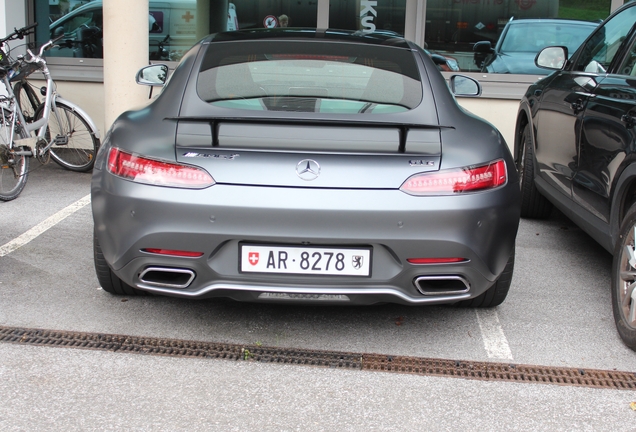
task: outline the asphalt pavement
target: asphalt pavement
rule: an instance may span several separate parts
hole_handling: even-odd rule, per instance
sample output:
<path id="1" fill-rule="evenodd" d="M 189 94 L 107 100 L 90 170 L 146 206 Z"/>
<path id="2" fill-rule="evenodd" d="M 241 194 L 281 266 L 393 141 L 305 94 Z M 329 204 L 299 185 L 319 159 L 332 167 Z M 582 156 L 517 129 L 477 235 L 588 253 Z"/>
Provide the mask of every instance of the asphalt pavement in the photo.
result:
<path id="1" fill-rule="evenodd" d="M 247 304 L 221 299 L 199 301 L 161 297 L 116 297 L 101 290 L 95 276 L 92 255 L 92 221 L 89 202 L 90 174 L 71 173 L 52 163 L 40 168 L 37 163 L 20 198 L 0 205 L 0 326 L 90 332 L 299 349 L 326 350 L 473 361 L 636 372 L 636 354 L 624 346 L 616 333 L 611 308 L 609 287 L 611 255 L 557 211 L 546 221 L 522 220 L 517 241 L 515 273 L 507 301 L 493 310 L 385 305 L 366 307 L 329 307 Z M 636 413 L 629 404 L 636 401 L 636 391 L 583 388 L 564 385 L 498 382 L 239 361 L 182 358 L 0 343 L 0 430 L 9 430 L 344 430 L 636 430 Z"/>

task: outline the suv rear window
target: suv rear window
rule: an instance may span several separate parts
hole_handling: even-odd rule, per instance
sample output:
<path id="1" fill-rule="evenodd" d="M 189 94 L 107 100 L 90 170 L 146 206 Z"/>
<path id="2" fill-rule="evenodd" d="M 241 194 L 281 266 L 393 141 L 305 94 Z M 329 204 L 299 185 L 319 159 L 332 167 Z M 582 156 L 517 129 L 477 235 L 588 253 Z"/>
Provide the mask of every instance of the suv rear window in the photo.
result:
<path id="1" fill-rule="evenodd" d="M 305 41 L 252 41 L 237 43 L 214 43 L 208 46 L 197 80 L 197 91 L 200 98 L 211 104 L 228 108 L 270 111 L 285 111 L 353 114 L 402 112 L 413 108 L 422 100 L 422 88 L 416 62 L 412 52 L 402 48 L 362 45 L 358 44 Z"/>

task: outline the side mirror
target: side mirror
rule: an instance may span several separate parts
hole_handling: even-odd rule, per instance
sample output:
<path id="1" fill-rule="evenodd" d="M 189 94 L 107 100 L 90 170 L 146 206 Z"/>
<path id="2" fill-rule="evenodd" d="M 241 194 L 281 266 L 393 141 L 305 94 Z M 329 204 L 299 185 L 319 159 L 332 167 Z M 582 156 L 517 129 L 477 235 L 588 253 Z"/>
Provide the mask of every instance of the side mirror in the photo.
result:
<path id="1" fill-rule="evenodd" d="M 478 53 L 488 54 L 493 52 L 493 49 L 490 41 L 482 41 L 475 43 L 473 46 L 473 52 Z"/>
<path id="2" fill-rule="evenodd" d="M 473 44 L 473 60 L 476 66 L 480 69 L 484 66 L 485 59 L 491 54 L 495 52 L 490 41 L 481 41 Z"/>
<path id="3" fill-rule="evenodd" d="M 563 68 L 565 62 L 568 58 L 568 51 L 567 47 L 563 46 L 551 46 L 543 49 L 539 52 L 535 58 L 535 65 L 541 68 L 553 70 L 559 70 Z"/>
<path id="4" fill-rule="evenodd" d="M 476 97 L 480 96 L 482 92 L 482 88 L 480 83 L 476 80 L 470 77 L 462 75 L 452 75 L 450 78 L 450 88 L 453 94 L 457 96 L 464 97 Z"/>
<path id="5" fill-rule="evenodd" d="M 154 86 L 163 86 L 166 82 L 168 74 L 168 67 L 162 64 L 153 65 L 147 66 L 139 70 L 136 77 L 136 82 L 141 85 Z"/>

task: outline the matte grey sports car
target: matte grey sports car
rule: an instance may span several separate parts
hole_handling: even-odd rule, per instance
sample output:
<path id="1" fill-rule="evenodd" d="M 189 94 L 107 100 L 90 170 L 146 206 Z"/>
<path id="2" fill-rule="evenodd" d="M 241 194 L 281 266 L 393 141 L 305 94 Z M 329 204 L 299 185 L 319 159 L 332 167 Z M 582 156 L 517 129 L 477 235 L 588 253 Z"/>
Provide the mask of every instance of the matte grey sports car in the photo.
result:
<path id="1" fill-rule="evenodd" d="M 94 250 L 97 275 L 103 289 L 111 293 L 131 295 L 149 292 L 182 297 L 227 297 L 242 301 L 369 304 L 388 302 L 407 304 L 456 303 L 463 306 L 486 307 L 498 305 L 505 299 L 511 282 L 520 209 L 519 181 L 512 156 L 501 134 L 491 125 L 461 110 L 452 93 L 477 96 L 481 86 L 469 77 L 453 76 L 448 85 L 426 52 L 414 44 L 395 36 L 312 29 L 263 29 L 221 33 L 206 37 L 186 54 L 157 97 L 146 108 L 122 114 L 114 123 L 97 155 L 92 184 L 92 203 L 95 226 Z M 149 85 L 166 82 L 167 67 L 155 64 L 140 71 L 137 82 Z"/>

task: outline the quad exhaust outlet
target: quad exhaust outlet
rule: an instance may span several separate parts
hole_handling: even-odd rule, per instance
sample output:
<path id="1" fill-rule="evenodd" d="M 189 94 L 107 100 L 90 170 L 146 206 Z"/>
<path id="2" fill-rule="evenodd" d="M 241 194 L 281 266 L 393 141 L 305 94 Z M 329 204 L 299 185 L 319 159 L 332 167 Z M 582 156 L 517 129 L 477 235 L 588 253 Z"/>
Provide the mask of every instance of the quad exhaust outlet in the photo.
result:
<path id="1" fill-rule="evenodd" d="M 464 277 L 457 275 L 428 275 L 415 278 L 414 283 L 415 286 L 420 293 L 426 296 L 436 296 L 460 294 L 467 293 L 470 289 L 470 284 Z"/>
<path id="2" fill-rule="evenodd" d="M 160 267 L 147 267 L 139 276 L 139 280 L 146 285 L 154 287 L 182 289 L 186 288 L 191 284 L 195 277 L 195 272 L 189 269 Z"/>

